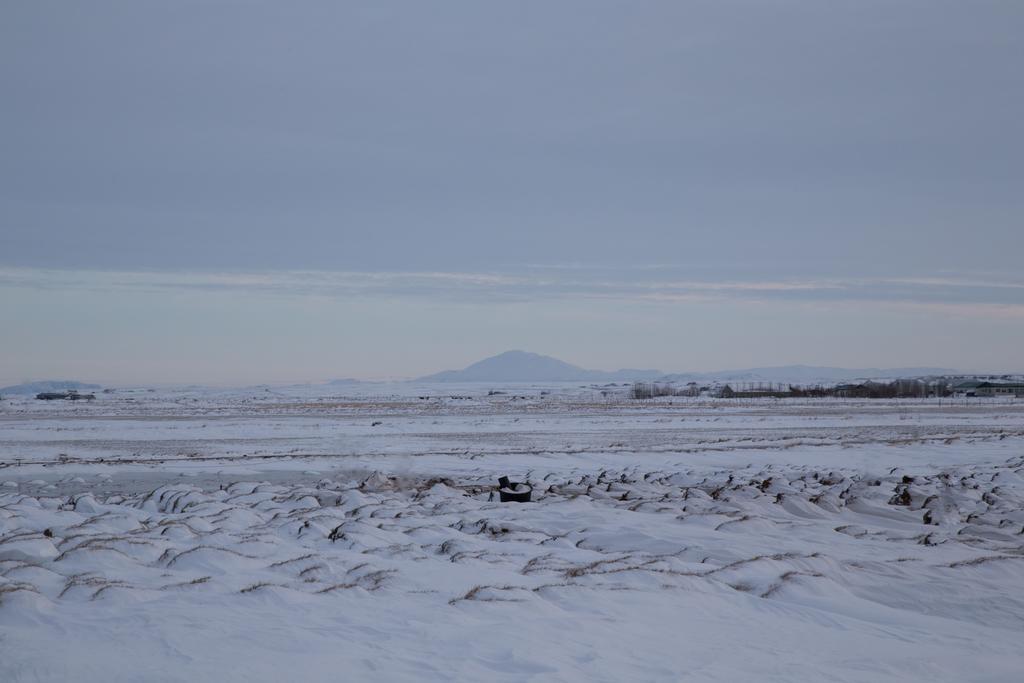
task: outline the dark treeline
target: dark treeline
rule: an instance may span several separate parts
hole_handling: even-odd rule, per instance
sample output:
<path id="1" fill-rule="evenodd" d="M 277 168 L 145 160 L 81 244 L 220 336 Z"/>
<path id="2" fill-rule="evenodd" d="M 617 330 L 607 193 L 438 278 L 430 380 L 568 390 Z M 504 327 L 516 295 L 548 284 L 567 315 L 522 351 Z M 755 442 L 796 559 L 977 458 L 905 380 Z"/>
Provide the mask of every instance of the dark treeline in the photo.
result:
<path id="1" fill-rule="evenodd" d="M 669 383 L 645 382 L 634 383 L 629 396 L 634 399 L 650 399 L 667 396 L 690 397 L 705 395 L 720 398 L 756 398 L 765 397 L 788 398 L 808 398 L 825 397 L 848 398 L 904 398 L 947 397 L 953 394 L 951 383 L 947 380 L 902 379 L 889 382 L 869 382 L 853 384 L 803 386 L 777 383 L 741 383 L 716 386 L 700 386 L 695 383 L 679 386 Z"/>
<path id="2" fill-rule="evenodd" d="M 633 383 L 630 393 L 630 397 L 634 399 L 649 399 L 666 396 L 684 396 L 695 397 L 701 395 L 702 391 L 707 391 L 709 387 L 700 387 L 693 383 L 681 387 L 668 383 L 644 382 Z"/>
<path id="3" fill-rule="evenodd" d="M 948 397 L 954 393 L 948 380 L 924 380 L 904 379 L 885 383 L 881 382 L 868 382 L 861 384 L 846 384 L 833 387 L 829 395 L 850 398 L 903 398 L 926 397 Z"/>

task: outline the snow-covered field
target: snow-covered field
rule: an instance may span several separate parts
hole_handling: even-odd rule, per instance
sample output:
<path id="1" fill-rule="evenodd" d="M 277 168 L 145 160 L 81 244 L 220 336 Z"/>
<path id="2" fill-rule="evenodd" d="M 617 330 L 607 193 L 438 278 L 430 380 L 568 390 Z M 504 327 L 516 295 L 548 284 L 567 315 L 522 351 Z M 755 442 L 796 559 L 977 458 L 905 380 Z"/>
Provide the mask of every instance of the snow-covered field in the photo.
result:
<path id="1" fill-rule="evenodd" d="M 0 681 L 398 680 L 735 681 L 1019 681 L 1024 671 L 1024 402 L 946 401 L 721 401 L 678 398 L 639 403 L 598 387 L 371 386 L 359 388 L 226 391 L 120 391 L 86 402 L 39 402 L 24 397 L 0 401 Z M 498 503 L 493 487 L 503 473 L 534 485 L 533 503 Z"/>

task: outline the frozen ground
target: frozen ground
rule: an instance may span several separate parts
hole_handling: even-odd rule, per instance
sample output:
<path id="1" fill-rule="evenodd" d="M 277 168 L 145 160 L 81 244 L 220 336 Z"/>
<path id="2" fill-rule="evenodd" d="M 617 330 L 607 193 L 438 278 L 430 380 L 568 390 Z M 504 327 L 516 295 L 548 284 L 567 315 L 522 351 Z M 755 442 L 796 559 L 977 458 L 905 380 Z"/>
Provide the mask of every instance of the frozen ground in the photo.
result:
<path id="1" fill-rule="evenodd" d="M 1018 681 L 1024 665 L 1024 403 L 908 401 L 711 401 L 667 399 L 640 405 L 590 387 L 405 386 L 322 395 L 313 390 L 115 392 L 90 403 L 0 401 L 0 681 L 384 680 Z M 535 503 L 502 505 L 491 497 L 502 473 L 534 484 Z"/>

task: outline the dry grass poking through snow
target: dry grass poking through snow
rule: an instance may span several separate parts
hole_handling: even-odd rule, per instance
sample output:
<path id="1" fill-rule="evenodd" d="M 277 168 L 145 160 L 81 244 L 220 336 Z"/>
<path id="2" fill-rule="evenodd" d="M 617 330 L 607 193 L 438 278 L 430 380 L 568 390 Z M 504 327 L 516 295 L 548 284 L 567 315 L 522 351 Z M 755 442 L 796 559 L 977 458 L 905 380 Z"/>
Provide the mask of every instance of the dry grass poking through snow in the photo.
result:
<path id="1" fill-rule="evenodd" d="M 363 483 L 324 481 L 312 488 L 238 483 L 216 492 L 171 485 L 140 496 L 99 501 L 87 494 L 65 499 L 0 495 L 0 598 L 7 607 L 15 593 L 56 607 L 68 600 L 102 600 L 121 592 L 149 601 L 172 589 L 243 595 L 270 588 L 329 597 L 338 591 L 439 592 L 450 606 L 472 601 L 544 600 L 545 591 L 575 588 L 648 590 L 691 589 L 695 582 L 710 582 L 775 601 L 808 591 L 850 590 L 863 600 L 901 603 L 901 609 L 918 609 L 909 598 L 925 580 L 955 585 L 966 571 L 1024 573 L 1024 465 L 1019 458 L 1000 465 L 946 470 L 913 477 L 894 470 L 875 477 L 795 466 L 707 472 L 621 470 L 533 477 L 538 501 L 524 506 L 495 504 L 482 482 L 426 481 L 404 488 L 381 474 Z M 1024 607 L 1001 586 L 986 621 L 1020 621 Z M 948 616 L 965 619 L 950 606 Z"/>

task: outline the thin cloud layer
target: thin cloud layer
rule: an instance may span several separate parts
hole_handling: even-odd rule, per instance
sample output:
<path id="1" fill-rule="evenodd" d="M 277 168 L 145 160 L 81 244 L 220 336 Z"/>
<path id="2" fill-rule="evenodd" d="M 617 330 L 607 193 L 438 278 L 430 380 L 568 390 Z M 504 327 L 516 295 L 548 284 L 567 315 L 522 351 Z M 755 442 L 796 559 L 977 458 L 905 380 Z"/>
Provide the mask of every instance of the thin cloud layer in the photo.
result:
<path id="1" fill-rule="evenodd" d="M 515 273 L 278 271 L 244 272 L 106 271 L 0 268 L 0 289 L 85 290 L 99 292 L 155 292 L 201 290 L 258 293 L 298 297 L 429 299 L 468 304 L 586 299 L 613 299 L 626 301 L 672 303 L 721 301 L 832 304 L 855 302 L 865 306 L 894 306 L 946 311 L 956 315 L 1005 317 L 1024 314 L 1024 283 L 1012 281 L 982 281 L 949 277 L 754 281 L 666 280 L 663 267 L 651 278 L 652 268 L 618 273 L 613 280 L 604 271 L 585 278 L 585 269 L 525 269 Z"/>

